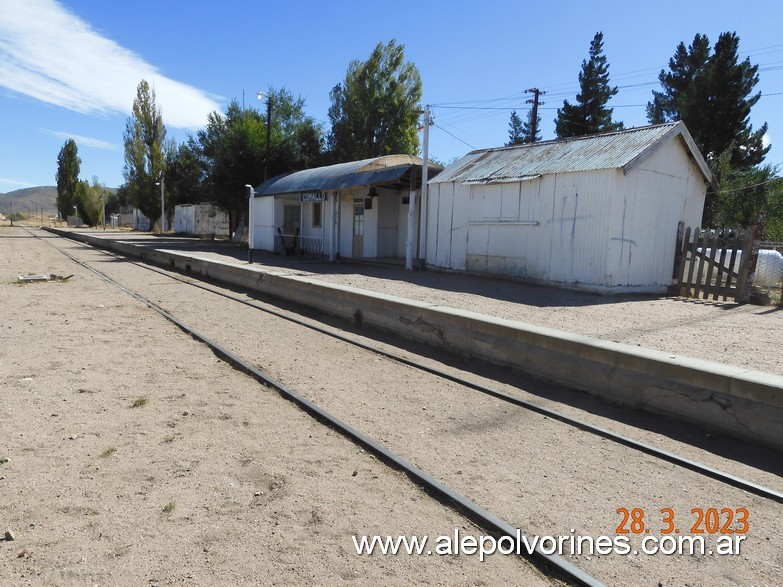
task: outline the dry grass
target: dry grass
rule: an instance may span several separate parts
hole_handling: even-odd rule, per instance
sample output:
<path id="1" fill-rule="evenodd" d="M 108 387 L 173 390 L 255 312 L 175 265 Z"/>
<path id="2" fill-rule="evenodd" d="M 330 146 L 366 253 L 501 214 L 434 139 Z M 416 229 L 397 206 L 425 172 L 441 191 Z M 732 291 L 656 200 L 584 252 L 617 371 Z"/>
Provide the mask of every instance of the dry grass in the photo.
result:
<path id="1" fill-rule="evenodd" d="M 108 458 L 115 454 L 117 451 L 116 447 L 111 447 L 107 448 L 101 455 L 102 458 Z"/>

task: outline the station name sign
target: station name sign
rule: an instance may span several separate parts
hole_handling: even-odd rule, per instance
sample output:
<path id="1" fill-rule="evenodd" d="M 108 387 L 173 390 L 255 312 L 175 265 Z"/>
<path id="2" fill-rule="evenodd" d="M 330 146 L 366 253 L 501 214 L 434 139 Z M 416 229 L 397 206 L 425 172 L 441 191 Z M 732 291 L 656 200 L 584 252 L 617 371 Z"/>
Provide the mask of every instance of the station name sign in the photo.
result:
<path id="1" fill-rule="evenodd" d="M 301 202 L 321 202 L 326 201 L 327 197 L 325 192 L 319 191 L 306 191 L 301 193 Z"/>

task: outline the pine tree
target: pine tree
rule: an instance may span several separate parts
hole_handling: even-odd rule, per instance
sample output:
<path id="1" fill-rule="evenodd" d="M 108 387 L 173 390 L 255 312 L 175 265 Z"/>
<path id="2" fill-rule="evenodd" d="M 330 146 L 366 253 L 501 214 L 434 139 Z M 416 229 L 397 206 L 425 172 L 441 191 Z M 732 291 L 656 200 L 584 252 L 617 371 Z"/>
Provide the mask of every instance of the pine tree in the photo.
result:
<path id="1" fill-rule="evenodd" d="M 597 32 L 590 45 L 589 59 L 582 62 L 582 68 L 579 74 L 580 93 L 576 97 L 576 104 L 572 104 L 565 100 L 562 108 L 558 110 L 555 121 L 557 138 L 561 138 L 607 132 L 611 132 L 623 128 L 622 123 L 616 123 L 612 121 L 612 109 L 606 106 L 608 102 L 618 91 L 616 87 L 610 87 L 607 58 L 603 55 L 603 32 Z"/>
<path id="2" fill-rule="evenodd" d="M 516 111 L 512 111 L 509 124 L 509 141 L 505 144 L 508 146 L 518 145 L 524 143 L 524 126 L 521 119 L 518 115 Z"/>
<path id="3" fill-rule="evenodd" d="M 509 140 L 505 146 L 511 146 L 535 142 L 542 140 L 539 132 L 541 121 L 540 115 L 537 115 L 537 119 L 534 124 L 533 117 L 533 110 L 528 111 L 527 120 L 523 122 L 515 110 L 512 112 L 509 124 Z"/>
<path id="4" fill-rule="evenodd" d="M 762 144 L 767 130 L 766 122 L 755 132 L 749 122 L 750 111 L 760 98 L 760 93 L 752 94 L 754 87 L 758 83 L 757 66 L 750 63 L 749 58 L 739 63 L 738 56 L 739 38 L 735 33 L 721 33 L 712 53 L 708 37 L 698 33 L 689 47 L 680 42 L 669 64 L 669 71 L 661 71 L 659 77 L 663 91 L 653 91 L 653 100 L 647 104 L 648 119 L 652 124 L 683 120 L 698 147 L 709 163 L 720 189 L 717 194 L 710 188 L 705 203 L 702 225 L 711 226 L 718 223 L 734 222 L 753 223 L 758 216 L 767 212 L 765 198 L 759 193 L 767 189 L 766 184 L 760 190 L 755 184 L 760 172 L 756 167 L 762 163 L 771 146 Z"/>
<path id="5" fill-rule="evenodd" d="M 647 104 L 647 118 L 652 124 L 682 120 L 689 130 L 701 152 L 713 164 L 729 149 L 731 168 L 745 170 L 761 163 L 771 146 L 764 146 L 762 141 L 767 129 L 766 122 L 755 132 L 749 122 L 750 110 L 760 99 L 760 93 L 751 94 L 759 79 L 757 74 L 758 66 L 752 65 L 747 57 L 742 63 L 738 61 L 739 38 L 736 33 L 722 33 L 711 55 L 708 37 L 697 34 L 689 48 L 680 42 L 669 64 L 669 72 L 661 71 L 659 77 L 663 91 L 653 91 L 653 100 Z"/>

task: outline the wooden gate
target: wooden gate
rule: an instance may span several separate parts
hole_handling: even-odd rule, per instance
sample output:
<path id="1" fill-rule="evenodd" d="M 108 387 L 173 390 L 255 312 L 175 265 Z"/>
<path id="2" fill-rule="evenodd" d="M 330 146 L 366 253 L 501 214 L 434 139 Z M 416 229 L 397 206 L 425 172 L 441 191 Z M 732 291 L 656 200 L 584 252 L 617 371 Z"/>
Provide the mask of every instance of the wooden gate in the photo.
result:
<path id="1" fill-rule="evenodd" d="M 698 227 L 693 230 L 689 226 L 682 236 L 678 236 L 678 251 L 676 296 L 720 300 L 732 299 L 739 302 L 747 301 L 749 280 L 755 229 L 702 229 Z"/>

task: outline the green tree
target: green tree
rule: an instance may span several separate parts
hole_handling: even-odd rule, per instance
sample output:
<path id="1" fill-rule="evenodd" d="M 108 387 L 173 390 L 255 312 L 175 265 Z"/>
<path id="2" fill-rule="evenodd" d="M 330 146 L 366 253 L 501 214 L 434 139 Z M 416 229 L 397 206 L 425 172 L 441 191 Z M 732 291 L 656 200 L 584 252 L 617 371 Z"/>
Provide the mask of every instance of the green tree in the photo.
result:
<path id="1" fill-rule="evenodd" d="M 224 209 L 229 215 L 230 227 L 232 234 L 245 214 L 247 202 L 246 184 L 256 185 L 263 180 L 266 127 L 257 109 L 242 109 L 235 100 L 228 105 L 225 115 L 213 111 L 208 117 L 207 127 L 198 132 L 199 155 L 202 159 L 205 171 L 204 193 L 209 200 Z"/>
<path id="2" fill-rule="evenodd" d="M 165 172 L 165 142 L 166 132 L 160 108 L 156 106 L 156 96 L 146 80 L 141 80 L 137 88 L 137 95 L 134 100 L 132 116 L 127 121 L 124 136 L 125 164 L 124 170 L 127 192 L 131 202 L 145 215 L 151 219 L 150 227 L 160 215 L 160 187 L 156 186 Z"/>
<path id="3" fill-rule="evenodd" d="M 652 124 L 683 120 L 707 161 L 715 162 L 729 149 L 729 163 L 732 169 L 746 170 L 761 163 L 771 147 L 762 143 L 767 130 L 766 122 L 755 132 L 749 121 L 750 111 L 760 98 L 760 93 L 751 94 L 759 79 L 757 72 L 759 66 L 750 64 L 749 58 L 739 63 L 738 57 L 739 37 L 734 33 L 722 33 L 711 54 L 709 40 L 705 35 L 697 34 L 688 48 L 681 42 L 669 62 L 669 72 L 662 70 L 659 75 L 662 91 L 653 91 L 653 100 L 647 104 L 647 118 Z"/>
<path id="4" fill-rule="evenodd" d="M 70 215 L 74 215 L 74 206 L 78 200 L 77 189 L 78 189 L 80 168 L 81 160 L 78 156 L 78 149 L 74 139 L 68 139 L 59 152 L 57 161 L 58 165 L 56 176 L 57 194 L 57 207 L 60 215 L 64 218 Z"/>
<path id="5" fill-rule="evenodd" d="M 767 195 L 767 220 L 763 239 L 776 242 L 783 242 L 783 178 L 776 177 L 769 183 Z"/>
<path id="6" fill-rule="evenodd" d="M 366 61 L 354 60 L 349 65 L 344 82 L 336 85 L 330 93 L 331 103 L 328 114 L 332 126 L 328 139 L 328 146 L 332 160 L 337 163 L 398 153 L 416 155 L 419 149 L 419 141 L 417 127 L 422 89 L 420 74 L 414 64 L 404 61 L 404 46 L 392 40 L 387 44 L 379 43 Z"/>
<path id="7" fill-rule="evenodd" d="M 166 214 L 170 226 L 174 213 L 174 207 L 183 204 L 195 204 L 208 199 L 205 195 L 206 167 L 203 159 L 199 154 L 199 145 L 192 135 L 186 142 L 166 151 L 165 186 L 168 204 Z"/>
<path id="8" fill-rule="evenodd" d="M 268 177 L 318 166 L 323 163 L 323 151 L 324 141 L 322 128 L 313 118 L 305 114 L 305 100 L 300 97 L 295 98 L 292 93 L 284 88 L 277 90 L 269 89 L 269 98 L 273 103 L 273 109 L 269 169 Z"/>
<path id="9" fill-rule="evenodd" d="M 558 109 L 555 121 L 556 137 L 561 138 L 616 131 L 623 128 L 623 124 L 611 121 L 613 109 L 607 107 L 607 103 L 618 92 L 617 88 L 609 86 L 609 68 L 607 60 L 603 53 L 603 33 L 598 31 L 591 42 L 588 60 L 583 61 L 579 77 L 580 92 L 576 97 L 576 105 L 564 100 L 562 108 Z"/>
<path id="10" fill-rule="evenodd" d="M 79 205 L 80 216 L 88 226 L 96 226 L 101 222 L 102 216 L 103 199 L 107 196 L 108 192 L 105 185 L 100 182 L 97 177 L 94 176 L 91 183 L 85 180 L 79 180 L 77 187 L 77 194 Z"/>
<path id="11" fill-rule="evenodd" d="M 533 108 L 528 113 L 527 119 L 523 124 L 522 138 L 524 143 L 533 143 L 541 140 L 540 130 L 541 126 L 541 117 L 537 114 L 535 122 L 533 119 Z"/>
<path id="12" fill-rule="evenodd" d="M 265 116 L 255 109 L 242 109 L 235 100 L 228 106 L 225 115 L 215 112 L 209 114 L 207 126 L 198 132 L 196 140 L 188 147 L 196 160 L 190 162 L 192 173 L 203 173 L 203 196 L 228 212 L 232 232 L 243 221 L 247 207 L 247 195 L 245 184 L 256 185 L 263 181 L 265 169 L 270 178 L 282 173 L 309 168 L 320 163 L 323 139 L 320 126 L 304 113 L 304 100 L 283 89 L 279 90 L 269 89 L 268 96 L 273 105 L 269 140 L 270 146 L 268 160 L 266 150 L 267 130 Z M 197 160 L 201 168 L 196 169 Z"/>
<path id="13" fill-rule="evenodd" d="M 524 143 L 524 126 L 522 121 L 516 111 L 512 111 L 510 118 L 508 135 L 509 133 L 509 141 L 505 144 L 508 146 L 518 145 Z"/>
<path id="14" fill-rule="evenodd" d="M 515 110 L 512 112 L 509 124 L 509 142 L 505 145 L 510 146 L 540 141 L 541 137 L 539 131 L 541 123 L 541 117 L 537 114 L 537 119 L 534 124 L 533 117 L 533 110 L 528 110 L 527 119 L 523 122 Z"/>

